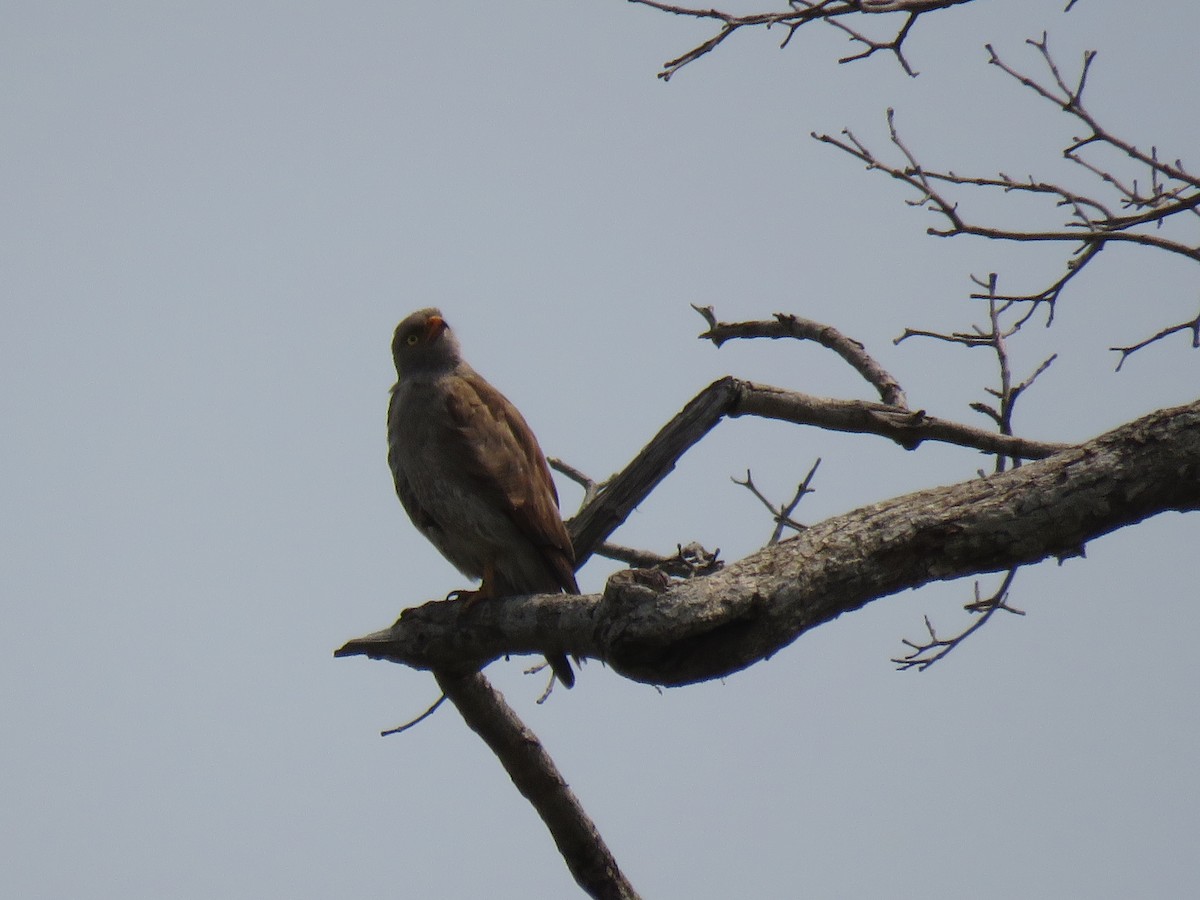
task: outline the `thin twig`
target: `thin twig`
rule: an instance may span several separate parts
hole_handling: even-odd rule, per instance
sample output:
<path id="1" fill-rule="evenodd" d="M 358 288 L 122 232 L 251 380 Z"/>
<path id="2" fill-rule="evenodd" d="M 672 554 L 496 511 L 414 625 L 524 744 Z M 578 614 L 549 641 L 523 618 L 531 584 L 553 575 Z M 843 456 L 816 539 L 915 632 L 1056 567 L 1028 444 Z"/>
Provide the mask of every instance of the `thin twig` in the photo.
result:
<path id="1" fill-rule="evenodd" d="M 806 494 L 813 493 L 815 489 L 811 488 L 812 481 L 821 462 L 821 458 L 819 456 L 815 461 L 806 475 L 799 485 L 792 500 L 781 509 L 781 514 L 776 521 L 776 525 L 768 545 L 777 544 L 781 538 L 785 525 L 798 531 L 806 527 L 794 522 L 792 514 L 799 503 Z"/>
<path id="2" fill-rule="evenodd" d="M 804 495 L 815 492 L 810 486 L 822 459 L 817 458 L 808 473 L 799 485 L 793 497 L 788 503 L 777 506 L 766 497 L 753 481 L 752 474 L 748 468 L 745 480 L 730 479 L 736 484 L 747 489 L 771 514 L 773 522 L 773 532 L 767 543 L 767 547 L 778 543 L 786 527 L 798 532 L 804 530 L 806 526 L 794 520 L 792 514 Z"/>
<path id="3" fill-rule="evenodd" d="M 1119 372 L 1127 359 L 1134 353 L 1174 333 L 1184 331 L 1192 331 L 1192 348 L 1200 348 L 1200 313 L 1194 319 L 1165 328 L 1154 335 L 1133 345 L 1122 347 L 1109 347 L 1110 350 L 1121 354 L 1115 370 Z"/>
<path id="4" fill-rule="evenodd" d="M 584 493 L 579 505 L 582 508 L 592 502 L 596 495 L 603 486 L 578 469 L 574 467 L 557 457 L 547 457 L 547 461 L 551 468 L 559 472 L 583 488 Z"/>
<path id="5" fill-rule="evenodd" d="M 1055 305 L 1067 285 L 1110 243 L 1127 243 L 1164 251 L 1200 262 L 1200 241 L 1185 241 L 1152 232 L 1168 218 L 1185 212 L 1200 216 L 1200 178 L 1188 171 L 1180 161 L 1166 162 L 1154 146 L 1147 152 L 1107 130 L 1084 106 L 1083 95 L 1095 53 L 1086 53 L 1077 78 L 1070 84 L 1052 57 L 1045 36 L 1027 43 L 1037 49 L 1050 77 L 1045 83 L 1006 64 L 989 44 L 989 62 L 1043 98 L 1051 100 L 1089 129 L 1086 137 L 1074 139 L 1062 154 L 1098 178 L 1104 191 L 1115 192 L 1115 201 L 1096 193 L 1085 193 L 1031 176 L 1019 180 L 1002 173 L 995 177 L 959 174 L 925 167 L 899 134 L 893 109 L 887 111 L 888 135 L 900 161 L 888 162 L 847 128 L 838 137 L 814 133 L 813 137 L 838 149 L 913 189 L 918 196 L 907 203 L 932 211 L 947 223 L 942 227 L 928 227 L 927 234 L 943 237 L 967 235 L 1002 241 L 1064 243 L 1072 248 L 1061 275 L 1041 290 L 1023 293 L 971 293 L 971 298 L 1030 304 L 1019 324 L 1023 324 L 1043 302 L 1048 306 L 1047 325 L 1053 320 Z M 1005 193 L 1048 197 L 1067 213 L 1063 228 L 1003 228 L 972 221 L 946 189 L 959 187 L 1001 190 Z M 1140 192 L 1136 178 L 1127 179 L 1083 154 L 1096 146 L 1105 146 L 1146 169 L 1149 193 Z M 897 340 L 916 335 L 934 336 L 913 330 Z M 1136 210 L 1131 214 L 1114 213 L 1119 208 Z"/>
<path id="6" fill-rule="evenodd" d="M 413 727 L 432 715 L 441 705 L 446 699 L 444 692 L 427 710 L 417 717 L 399 726 L 381 732 L 381 736 L 385 737 L 401 733 Z"/>
<path id="7" fill-rule="evenodd" d="M 923 672 L 942 659 L 988 622 L 996 611 L 1002 610 L 1017 615 L 1024 616 L 1025 612 L 1007 604 L 1008 592 L 1019 569 L 1015 567 L 1008 570 L 998 589 L 989 598 L 980 598 L 979 582 L 975 582 L 974 590 L 975 600 L 964 605 L 964 610 L 980 616 L 975 622 L 954 637 L 942 638 L 938 636 L 928 616 L 923 617 L 928 636 L 928 640 L 916 641 L 902 639 L 902 643 L 911 648 L 908 654 L 891 660 L 900 671 L 912 669 Z"/>
<path id="8" fill-rule="evenodd" d="M 1013 435 L 1013 416 L 1017 400 L 1056 359 L 1058 354 L 1052 354 L 1021 382 L 1013 384 L 1007 341 L 1020 330 L 1028 319 L 1028 315 L 1018 317 L 1010 324 L 1005 324 L 1005 316 L 1018 307 L 1013 300 L 998 298 L 998 276 L 992 272 L 986 279 L 972 276 L 972 280 L 988 291 L 981 296 L 987 301 L 989 325 L 985 328 L 973 325 L 970 332 L 941 333 L 925 330 L 908 328 L 895 340 L 897 344 L 911 337 L 925 337 L 972 348 L 983 347 L 990 348 L 996 356 L 999 384 L 998 388 L 985 388 L 986 393 L 998 401 L 996 406 L 986 402 L 972 402 L 970 408 L 989 417 L 1002 435 Z M 995 472 L 1005 471 L 1009 462 L 1015 467 L 1020 465 L 1021 457 L 1001 452 L 996 454 Z"/>
<path id="9" fill-rule="evenodd" d="M 720 548 L 710 553 L 697 543 L 678 545 L 675 555 L 668 556 L 645 550 L 623 546 L 606 540 L 600 546 L 595 555 L 622 562 L 634 568 L 655 569 L 673 577 L 691 578 L 717 571 L 724 566 L 719 559 Z"/>
<path id="10" fill-rule="evenodd" d="M 799 29 L 809 23 L 822 21 L 836 25 L 848 33 L 852 39 L 867 46 L 864 51 L 838 60 L 843 64 L 866 58 L 879 50 L 890 50 L 908 75 L 916 74 L 903 55 L 902 45 L 920 15 L 967 3 L 973 0 L 815 0 L 791 0 L 788 9 L 783 11 L 739 15 L 711 8 L 691 8 L 653 0 L 628 0 L 633 3 L 677 16 L 720 22 L 720 28 L 714 35 L 680 56 L 665 62 L 657 77 L 666 82 L 683 67 L 712 52 L 735 32 L 743 28 L 782 26 L 787 32 L 779 47 L 787 47 Z M 902 14 L 906 19 L 890 40 L 876 40 L 842 24 L 842 17 L 884 16 L 888 14 Z"/>

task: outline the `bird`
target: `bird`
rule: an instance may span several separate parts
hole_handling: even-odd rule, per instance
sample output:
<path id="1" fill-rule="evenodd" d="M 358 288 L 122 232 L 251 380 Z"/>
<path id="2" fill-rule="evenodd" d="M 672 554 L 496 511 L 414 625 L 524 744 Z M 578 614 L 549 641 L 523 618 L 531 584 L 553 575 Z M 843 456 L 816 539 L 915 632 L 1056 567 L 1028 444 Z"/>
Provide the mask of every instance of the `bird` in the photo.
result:
<path id="1" fill-rule="evenodd" d="M 411 312 L 396 328 L 391 346 L 398 378 L 390 393 L 387 422 L 388 460 L 400 502 L 417 529 L 464 575 L 481 581 L 478 590 L 454 592 L 470 606 L 479 601 L 526 594 L 564 592 L 578 595 L 571 539 L 560 515 L 557 493 L 548 464 L 532 430 L 516 407 L 464 360 L 459 342 L 438 308 L 430 307 Z M 565 654 L 546 657 L 556 677 L 567 688 L 573 687 L 575 676 Z"/>

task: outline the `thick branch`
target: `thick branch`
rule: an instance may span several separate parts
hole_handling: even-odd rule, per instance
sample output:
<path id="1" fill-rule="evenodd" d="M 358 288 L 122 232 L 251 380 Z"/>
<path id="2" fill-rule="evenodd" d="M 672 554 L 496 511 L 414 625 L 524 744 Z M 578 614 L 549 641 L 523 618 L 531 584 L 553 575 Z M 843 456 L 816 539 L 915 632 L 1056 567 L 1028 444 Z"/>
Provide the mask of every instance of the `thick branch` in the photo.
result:
<path id="1" fill-rule="evenodd" d="M 971 448 L 990 454 L 996 453 L 1028 459 L 1045 458 L 1065 448 L 1065 444 L 1037 441 L 996 433 L 926 415 L 923 410 L 907 411 L 872 402 L 825 399 L 769 386 L 744 382 L 745 392 L 738 406 L 730 415 L 753 415 L 797 423 L 815 425 L 829 430 L 875 434 L 890 439 L 910 450 L 924 441 L 938 441 Z"/>
<path id="2" fill-rule="evenodd" d="M 911 450 L 926 440 L 955 444 L 989 453 L 1029 459 L 1044 458 L 1068 446 L 1000 434 L 928 416 L 922 410 L 912 411 L 874 402 L 825 399 L 726 376 L 705 388 L 678 413 L 622 471 L 609 480 L 593 501 L 568 523 L 580 566 L 673 469 L 681 456 L 724 418 L 751 415 L 845 432 L 877 434 Z"/>
<path id="3" fill-rule="evenodd" d="M 877 599 L 933 581 L 1002 570 L 1048 558 L 1078 555 L 1087 541 L 1165 511 L 1200 509 L 1200 400 L 1187 406 L 1160 410 L 1081 445 L 1008 472 L 906 495 L 829 519 L 705 578 L 693 579 L 669 586 L 629 570 L 613 575 L 602 596 L 542 595 L 479 605 L 467 612 L 459 601 L 435 602 L 407 610 L 391 628 L 346 643 L 337 656 L 365 655 L 400 662 L 416 668 L 479 667 L 503 655 L 563 651 L 601 659 L 623 675 L 643 682 L 678 685 L 722 677 L 770 656 L 808 630 Z"/>
<path id="4" fill-rule="evenodd" d="M 599 900 L 638 900 L 638 894 L 620 871 L 614 858 L 603 842 L 595 826 L 540 742 L 481 673 L 458 675 L 435 672 L 438 684 L 459 710 L 469 727 L 479 735 L 498 757 L 521 794 L 532 804 L 547 826 L 577 883 L 590 896 Z"/>
<path id="5" fill-rule="evenodd" d="M 698 442 L 726 415 L 738 396 L 740 382 L 727 376 L 715 382 L 703 390 L 672 418 L 620 473 L 612 477 L 598 494 L 594 502 L 583 509 L 567 523 L 575 550 L 577 567 L 581 565 L 625 520 L 628 516 L 674 468 L 675 464 L 689 448 Z"/>

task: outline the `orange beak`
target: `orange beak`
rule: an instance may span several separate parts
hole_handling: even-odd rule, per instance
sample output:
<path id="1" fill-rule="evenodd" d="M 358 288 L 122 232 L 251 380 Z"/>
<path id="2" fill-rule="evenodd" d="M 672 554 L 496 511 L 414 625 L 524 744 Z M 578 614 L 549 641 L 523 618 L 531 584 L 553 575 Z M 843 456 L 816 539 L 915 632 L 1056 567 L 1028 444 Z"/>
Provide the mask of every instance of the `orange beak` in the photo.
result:
<path id="1" fill-rule="evenodd" d="M 431 316 L 427 322 L 425 329 L 425 343 L 430 344 L 440 337 L 448 326 L 443 318 L 439 316 Z"/>

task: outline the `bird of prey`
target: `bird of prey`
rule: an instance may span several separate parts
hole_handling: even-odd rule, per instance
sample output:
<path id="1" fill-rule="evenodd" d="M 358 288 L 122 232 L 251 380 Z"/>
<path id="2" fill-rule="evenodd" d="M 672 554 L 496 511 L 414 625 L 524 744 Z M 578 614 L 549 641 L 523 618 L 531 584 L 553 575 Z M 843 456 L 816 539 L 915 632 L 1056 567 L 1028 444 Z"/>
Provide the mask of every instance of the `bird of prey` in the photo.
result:
<path id="1" fill-rule="evenodd" d="M 425 308 L 412 313 L 396 327 L 392 346 L 398 381 L 391 391 L 388 414 L 388 460 L 399 499 L 415 526 L 465 576 L 482 579 L 478 591 L 459 593 L 471 602 L 507 596 L 564 591 L 579 594 L 574 574 L 574 556 L 570 538 L 560 516 L 557 494 L 548 464 L 531 429 L 514 405 L 463 359 L 458 340 L 437 308 Z M 571 688 L 575 677 L 565 654 L 550 655 L 547 660 L 561 684 Z"/>

